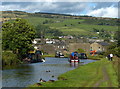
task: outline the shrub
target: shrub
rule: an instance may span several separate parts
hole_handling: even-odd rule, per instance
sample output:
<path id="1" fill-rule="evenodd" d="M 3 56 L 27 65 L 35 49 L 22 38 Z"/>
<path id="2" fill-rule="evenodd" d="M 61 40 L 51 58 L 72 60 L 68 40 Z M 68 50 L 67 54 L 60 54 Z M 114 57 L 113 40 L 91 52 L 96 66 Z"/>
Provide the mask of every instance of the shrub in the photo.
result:
<path id="1" fill-rule="evenodd" d="M 79 53 L 84 53 L 85 52 L 84 49 L 79 48 L 77 51 Z"/>
<path id="2" fill-rule="evenodd" d="M 9 52 L 6 51 L 2 52 L 2 64 L 3 66 L 8 65 L 12 65 L 17 64 L 21 62 L 18 58 L 17 55 L 12 52 Z"/>

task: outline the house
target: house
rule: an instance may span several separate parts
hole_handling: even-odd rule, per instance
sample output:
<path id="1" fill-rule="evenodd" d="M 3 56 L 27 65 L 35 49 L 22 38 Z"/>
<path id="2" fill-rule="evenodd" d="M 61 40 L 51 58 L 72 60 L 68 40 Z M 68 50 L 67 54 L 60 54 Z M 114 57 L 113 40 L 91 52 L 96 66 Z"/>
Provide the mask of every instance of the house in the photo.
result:
<path id="1" fill-rule="evenodd" d="M 93 42 L 95 43 L 91 43 L 90 46 L 90 50 L 96 50 L 96 52 L 105 52 L 106 51 L 108 46 L 109 46 L 109 44 L 105 42 Z"/>
<path id="2" fill-rule="evenodd" d="M 55 40 L 53 39 L 46 39 L 46 44 L 54 44 L 55 42 Z"/>
<path id="3" fill-rule="evenodd" d="M 55 49 L 63 49 L 67 48 L 67 46 L 66 42 L 62 40 L 62 41 L 57 42 L 53 45 L 57 48 Z"/>

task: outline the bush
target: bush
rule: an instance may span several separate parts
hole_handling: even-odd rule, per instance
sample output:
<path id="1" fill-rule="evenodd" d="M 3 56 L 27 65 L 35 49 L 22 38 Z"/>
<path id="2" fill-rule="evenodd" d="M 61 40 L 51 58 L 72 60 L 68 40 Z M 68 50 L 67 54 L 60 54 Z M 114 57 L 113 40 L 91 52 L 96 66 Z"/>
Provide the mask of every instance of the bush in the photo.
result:
<path id="1" fill-rule="evenodd" d="M 2 64 L 3 66 L 8 65 L 13 65 L 17 64 L 21 62 L 18 58 L 17 55 L 11 52 L 4 51 L 3 53 L 2 51 Z"/>
<path id="2" fill-rule="evenodd" d="M 85 52 L 84 49 L 79 48 L 77 51 L 79 53 L 84 53 Z"/>

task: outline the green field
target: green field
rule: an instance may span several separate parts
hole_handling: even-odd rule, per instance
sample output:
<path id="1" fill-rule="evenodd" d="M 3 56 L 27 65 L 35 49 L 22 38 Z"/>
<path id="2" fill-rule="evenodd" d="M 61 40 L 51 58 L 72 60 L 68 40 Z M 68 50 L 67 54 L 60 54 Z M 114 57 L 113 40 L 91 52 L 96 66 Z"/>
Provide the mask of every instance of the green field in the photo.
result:
<path id="1" fill-rule="evenodd" d="M 113 31 L 113 32 L 118 30 L 118 26 L 112 26 L 102 25 L 98 25 L 90 23 L 91 24 L 85 23 L 86 21 L 82 19 L 61 19 L 57 18 L 59 19 L 53 18 L 54 19 L 49 18 L 37 17 L 28 17 L 26 18 L 32 25 L 37 26 L 38 24 L 42 24 L 45 20 L 49 20 L 48 21 L 50 20 L 54 22 L 52 23 L 43 24 L 49 26 L 51 28 L 57 29 L 61 31 L 66 35 L 91 35 L 96 36 L 97 34 L 93 32 L 93 29 L 97 29 L 100 30 L 104 29 L 106 31 Z M 80 24 L 77 23 L 80 22 Z"/>

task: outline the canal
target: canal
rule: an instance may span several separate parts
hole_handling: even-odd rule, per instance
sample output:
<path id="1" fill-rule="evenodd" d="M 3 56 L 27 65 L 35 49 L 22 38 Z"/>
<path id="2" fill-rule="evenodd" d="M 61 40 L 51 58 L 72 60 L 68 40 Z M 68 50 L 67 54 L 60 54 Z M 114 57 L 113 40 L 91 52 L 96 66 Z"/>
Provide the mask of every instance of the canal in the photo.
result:
<path id="1" fill-rule="evenodd" d="M 2 87 L 25 87 L 32 84 L 39 82 L 40 77 L 41 78 L 47 81 L 51 79 L 53 80 L 57 80 L 57 77 L 61 74 L 74 69 L 78 66 L 81 66 L 88 63 L 96 61 L 94 60 L 90 60 L 84 59 L 86 60 L 82 60 L 80 61 L 82 62 L 77 65 L 70 65 L 69 61 L 68 63 L 68 58 L 54 58 L 46 57 L 46 62 L 40 63 L 25 64 L 19 65 L 10 69 L 4 69 L 2 72 Z"/>

